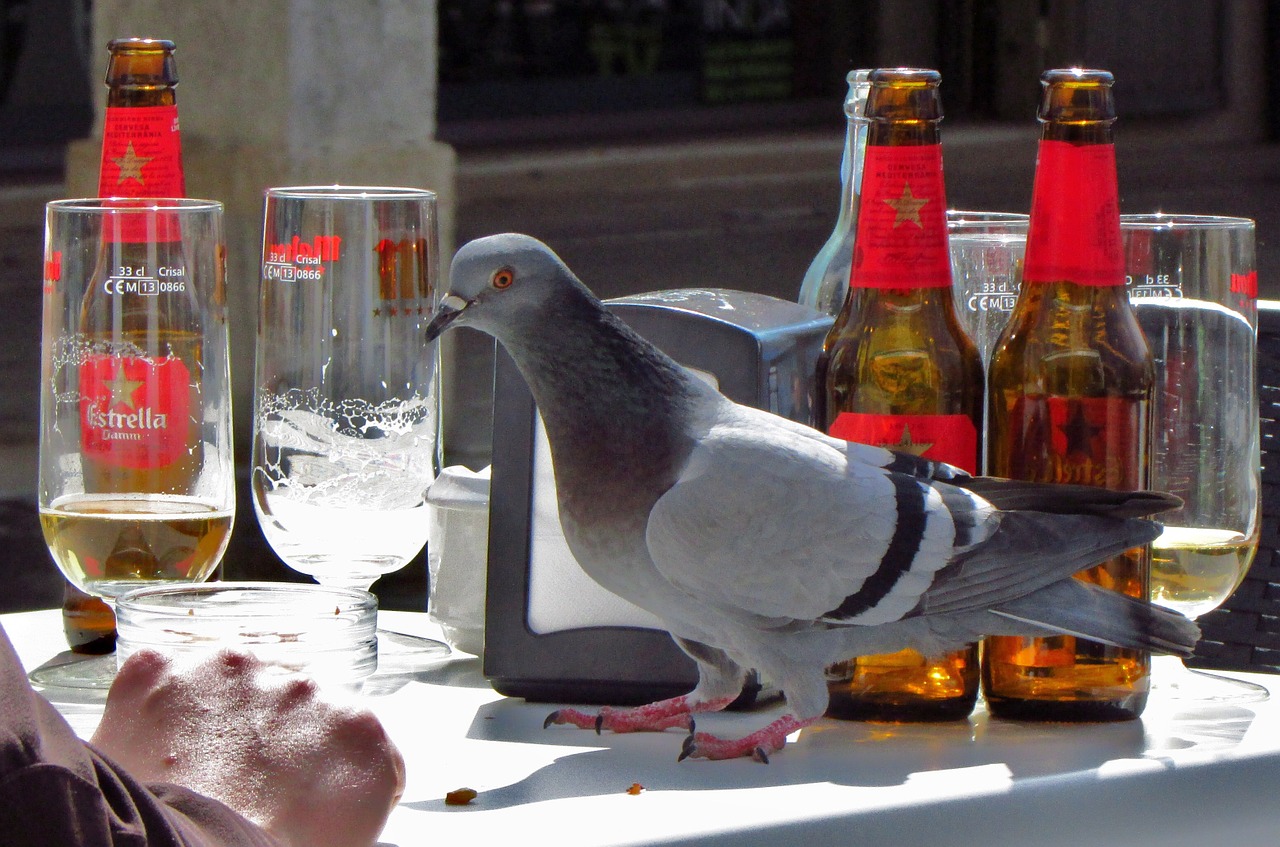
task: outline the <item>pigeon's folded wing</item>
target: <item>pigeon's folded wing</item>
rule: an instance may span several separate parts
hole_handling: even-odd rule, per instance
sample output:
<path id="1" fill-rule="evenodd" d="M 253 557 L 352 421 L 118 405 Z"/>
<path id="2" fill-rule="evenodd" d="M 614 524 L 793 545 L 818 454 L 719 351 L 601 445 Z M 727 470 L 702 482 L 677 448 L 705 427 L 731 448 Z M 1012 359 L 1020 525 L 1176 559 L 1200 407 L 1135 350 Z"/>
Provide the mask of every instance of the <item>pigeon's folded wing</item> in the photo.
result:
<path id="1" fill-rule="evenodd" d="M 863 461 L 892 459 L 888 451 L 843 443 L 740 406 L 722 413 L 702 433 L 676 484 L 658 500 L 649 517 L 646 538 L 652 559 L 666 579 L 706 602 L 771 619 L 873 624 L 896 620 L 911 611 L 956 551 L 983 538 L 994 521 L 986 502 L 968 492 Z"/>

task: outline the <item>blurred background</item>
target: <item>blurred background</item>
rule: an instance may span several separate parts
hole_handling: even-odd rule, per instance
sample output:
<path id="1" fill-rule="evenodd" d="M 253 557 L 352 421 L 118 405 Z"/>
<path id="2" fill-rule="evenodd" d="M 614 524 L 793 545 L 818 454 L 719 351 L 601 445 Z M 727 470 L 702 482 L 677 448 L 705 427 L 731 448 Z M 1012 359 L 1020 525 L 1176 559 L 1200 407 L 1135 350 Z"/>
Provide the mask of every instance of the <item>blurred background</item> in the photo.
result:
<path id="1" fill-rule="evenodd" d="M 1121 118 L 1117 130 L 1122 210 L 1240 215 L 1257 218 L 1261 296 L 1280 296 L 1279 205 L 1271 199 L 1280 171 L 1280 5 L 1262 0 L 372 0 L 352 5 L 345 0 L 0 0 L 0 361 L 0 523 L 0 558 L 35 570 L 30 558 L 44 556 L 33 512 L 40 318 L 39 281 L 43 203 L 85 184 L 87 161 L 94 165 L 107 40 L 120 34 L 165 37 L 178 41 L 179 99 L 191 193 L 221 199 L 243 190 L 244 243 L 237 321 L 253 339 L 253 230 L 260 234 L 260 191 L 277 180 L 339 182 L 370 172 L 340 163 L 383 155 L 383 143 L 412 158 L 418 134 L 442 198 L 442 242 L 448 247 L 491 232 L 521 230 L 547 241 L 601 297 L 692 286 L 739 288 L 795 299 L 803 273 L 837 217 L 845 74 L 853 68 L 909 65 L 938 68 L 943 76 L 945 166 L 949 204 L 954 207 L 1027 212 L 1035 158 L 1038 76 L 1045 68 L 1084 64 L 1113 71 Z M 487 409 L 492 343 L 459 332 L 447 360 L 446 462 L 482 468 L 490 454 Z M 421 568 L 379 582 L 384 604 L 422 607 Z M 202 158 L 210 150 L 230 150 L 253 177 L 230 189 Z M 262 150 L 284 148 L 291 160 L 330 163 L 331 170 L 269 170 Z M 236 543 L 256 546 L 256 523 L 242 496 Z M 252 344 L 239 343 L 233 368 L 239 382 L 252 374 Z M 332 138 L 300 125 L 313 114 L 327 115 Z M 326 114 L 324 88 L 345 93 Z M 418 121 L 387 121 L 399 109 Z"/>

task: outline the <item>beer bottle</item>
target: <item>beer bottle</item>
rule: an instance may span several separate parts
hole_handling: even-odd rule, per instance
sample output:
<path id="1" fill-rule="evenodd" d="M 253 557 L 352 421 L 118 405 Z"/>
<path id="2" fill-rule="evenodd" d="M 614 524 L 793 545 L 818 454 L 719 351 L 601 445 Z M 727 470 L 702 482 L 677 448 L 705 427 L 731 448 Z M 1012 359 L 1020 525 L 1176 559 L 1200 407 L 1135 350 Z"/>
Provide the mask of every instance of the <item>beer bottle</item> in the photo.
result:
<path id="1" fill-rule="evenodd" d="M 862 69 L 849 72 L 846 78 L 849 86 L 844 105 L 846 120 L 846 133 L 841 165 L 841 193 L 840 206 L 833 231 L 810 263 L 802 281 L 798 302 L 835 317 L 841 312 L 848 287 L 861 185 L 863 161 L 866 144 L 866 123 L 864 115 L 871 70 Z"/>
<path id="2" fill-rule="evenodd" d="M 976 348 L 957 321 L 953 300 L 939 125 L 942 116 L 939 73 L 931 70 L 882 69 L 872 72 L 866 112 L 868 133 L 850 288 L 841 313 L 824 343 L 825 429 L 833 436 L 917 454 L 974 472 L 978 463 L 984 377 Z M 830 716 L 895 721 L 963 719 L 972 711 L 980 684 L 976 644 L 942 656 L 926 657 L 912 650 L 850 659 L 829 669 Z"/>
<path id="3" fill-rule="evenodd" d="M 81 329 L 89 340 L 115 339 L 94 347 L 81 369 L 83 449 L 87 492 L 188 494 L 199 464 L 200 443 L 191 404 L 198 403 L 198 323 L 194 284 L 187 279 L 180 234 L 175 223 L 163 232 L 132 231 L 143 219 L 123 217 L 118 225 L 103 233 L 99 267 L 83 301 Z M 132 38 L 109 42 L 108 92 L 99 193 L 127 206 L 131 199 L 182 197 L 185 193 L 175 92 L 177 78 L 172 41 Z"/>
<path id="4" fill-rule="evenodd" d="M 65 584 L 63 608 L 63 619 L 64 631 L 68 645 L 74 653 L 93 655 L 109 653 L 115 649 L 116 635 L 115 617 L 111 606 L 100 598 L 83 592 L 68 580 Z"/>
<path id="5" fill-rule="evenodd" d="M 191 333 L 194 293 L 184 276 L 180 232 L 150 233 L 130 231 L 127 225 L 102 234 L 99 264 L 82 305 L 81 330 L 93 346 L 80 368 L 82 455 L 86 494 L 187 493 L 199 467 L 200 441 L 192 416 L 198 400 L 198 348 Z M 127 205 L 130 198 L 182 197 L 185 193 L 175 89 L 177 81 L 173 41 L 127 37 L 108 43 L 107 94 L 98 193 Z M 114 618 L 108 605 L 69 586 L 64 599 L 64 628 L 71 648 L 85 652 L 108 652 L 114 642 Z M 128 550 L 134 565 L 146 567 L 146 550 Z M 114 327 L 127 344 L 104 345 Z"/>
<path id="6" fill-rule="evenodd" d="M 1110 72 L 1072 69 L 1045 71 L 1038 119 L 1042 122 L 1022 287 L 1010 320 L 994 350 L 989 373 L 990 412 L 988 458 L 992 475 L 1047 482 L 1080 483 L 1120 490 L 1145 488 L 1154 363 L 1126 292 L 1112 126 L 1116 116 Z M 1033 720 L 1124 720 L 1139 716 L 1146 702 L 1151 660 L 1143 651 L 1122 649 L 1066 635 L 1046 638 L 991 637 L 984 646 L 983 690 L 992 715 Z M 1132 549 L 1077 576 L 1135 597 L 1148 597 L 1149 549 Z"/>

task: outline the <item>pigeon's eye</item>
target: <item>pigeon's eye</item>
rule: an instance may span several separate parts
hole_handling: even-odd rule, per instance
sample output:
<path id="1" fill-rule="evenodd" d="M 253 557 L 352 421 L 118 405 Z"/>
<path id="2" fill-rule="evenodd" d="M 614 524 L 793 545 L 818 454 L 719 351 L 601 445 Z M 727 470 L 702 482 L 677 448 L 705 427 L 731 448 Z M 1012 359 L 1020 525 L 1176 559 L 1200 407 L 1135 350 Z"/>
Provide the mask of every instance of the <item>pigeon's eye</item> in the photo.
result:
<path id="1" fill-rule="evenodd" d="M 510 287 L 514 280 L 514 272 L 509 268 L 504 267 L 494 272 L 491 280 L 491 284 L 494 289 L 502 290 Z"/>

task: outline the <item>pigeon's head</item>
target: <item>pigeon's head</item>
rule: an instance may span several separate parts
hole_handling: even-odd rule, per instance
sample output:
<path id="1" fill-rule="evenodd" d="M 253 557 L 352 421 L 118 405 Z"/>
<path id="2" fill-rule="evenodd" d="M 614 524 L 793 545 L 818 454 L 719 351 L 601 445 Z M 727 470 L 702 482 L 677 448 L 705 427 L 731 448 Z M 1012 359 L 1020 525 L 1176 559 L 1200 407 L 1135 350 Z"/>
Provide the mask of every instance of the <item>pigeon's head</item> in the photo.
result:
<path id="1" fill-rule="evenodd" d="M 510 233 L 490 236 L 470 241 L 457 251 L 452 263 L 449 288 L 426 329 L 427 340 L 432 341 L 451 325 L 469 326 L 498 336 L 502 327 L 510 327 L 523 316 L 536 312 L 538 304 L 569 287 L 586 291 L 555 253 L 539 240 L 521 234 Z"/>

